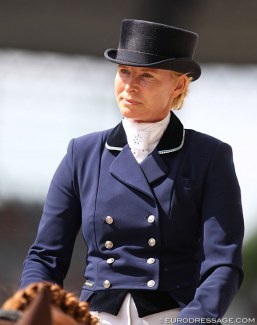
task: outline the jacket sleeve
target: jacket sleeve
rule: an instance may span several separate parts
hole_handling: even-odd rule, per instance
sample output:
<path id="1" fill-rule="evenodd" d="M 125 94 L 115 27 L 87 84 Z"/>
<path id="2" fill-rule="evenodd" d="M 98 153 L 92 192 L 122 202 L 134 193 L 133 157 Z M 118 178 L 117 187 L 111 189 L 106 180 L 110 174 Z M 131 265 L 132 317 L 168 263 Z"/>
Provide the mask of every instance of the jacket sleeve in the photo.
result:
<path id="1" fill-rule="evenodd" d="M 243 218 L 240 189 L 234 167 L 231 146 L 220 142 L 217 147 L 213 155 L 205 178 L 204 191 L 202 205 L 202 238 L 201 243 L 202 247 L 201 282 L 197 290 L 194 298 L 180 313 L 176 324 L 180 324 L 183 319 L 183 324 L 187 324 L 194 319 L 194 324 L 206 324 L 222 318 L 241 284 L 243 276 L 242 265 L 242 245 L 244 230 Z"/>
<path id="2" fill-rule="evenodd" d="M 24 263 L 24 267 L 21 282 L 21 287 L 24 287 L 31 283 L 39 281 L 48 281 L 57 283 L 61 286 L 68 270 L 74 245 L 77 234 L 81 225 L 81 211 L 80 202 L 76 192 L 76 188 L 74 182 L 73 159 L 73 139 L 70 143 L 66 154 L 56 171 L 51 182 L 44 206 L 43 212 L 39 226 L 37 236 L 35 241 L 31 247 Z"/>

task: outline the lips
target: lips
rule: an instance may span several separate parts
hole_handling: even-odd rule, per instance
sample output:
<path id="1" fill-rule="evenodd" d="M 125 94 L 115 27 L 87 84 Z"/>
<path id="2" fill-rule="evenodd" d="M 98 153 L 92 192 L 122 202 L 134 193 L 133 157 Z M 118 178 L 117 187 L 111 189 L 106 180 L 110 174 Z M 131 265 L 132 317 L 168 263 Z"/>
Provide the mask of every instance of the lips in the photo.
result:
<path id="1" fill-rule="evenodd" d="M 141 102 L 132 99 L 128 99 L 124 98 L 123 99 L 124 104 L 129 105 L 139 105 L 140 103 Z"/>

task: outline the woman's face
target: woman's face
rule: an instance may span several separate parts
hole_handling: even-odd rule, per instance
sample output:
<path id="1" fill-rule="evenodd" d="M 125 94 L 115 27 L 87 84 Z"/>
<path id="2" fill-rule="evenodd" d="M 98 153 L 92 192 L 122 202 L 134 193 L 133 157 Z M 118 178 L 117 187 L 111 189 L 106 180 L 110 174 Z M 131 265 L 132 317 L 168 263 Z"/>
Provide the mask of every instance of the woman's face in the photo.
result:
<path id="1" fill-rule="evenodd" d="M 140 122 L 156 122 L 165 118 L 168 114 L 171 108 L 173 100 L 183 91 L 186 81 L 186 77 L 182 75 L 178 77 L 172 71 L 160 69 L 119 65 L 115 80 L 115 89 L 116 99 L 122 115 L 135 121 Z"/>

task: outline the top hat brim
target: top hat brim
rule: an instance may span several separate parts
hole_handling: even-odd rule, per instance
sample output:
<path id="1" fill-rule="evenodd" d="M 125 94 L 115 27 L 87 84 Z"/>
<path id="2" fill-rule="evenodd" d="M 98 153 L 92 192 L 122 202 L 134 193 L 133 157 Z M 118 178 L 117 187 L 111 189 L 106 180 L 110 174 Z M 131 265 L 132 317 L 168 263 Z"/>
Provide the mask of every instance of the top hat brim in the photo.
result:
<path id="1" fill-rule="evenodd" d="M 190 58 L 164 58 L 160 56 L 138 52 L 128 50 L 118 49 L 107 49 L 104 53 L 105 58 L 113 63 L 131 66 L 142 67 L 148 67 L 162 69 L 170 70 L 186 74 L 190 77 L 192 77 L 193 81 L 197 80 L 201 74 L 201 67 L 197 62 Z"/>

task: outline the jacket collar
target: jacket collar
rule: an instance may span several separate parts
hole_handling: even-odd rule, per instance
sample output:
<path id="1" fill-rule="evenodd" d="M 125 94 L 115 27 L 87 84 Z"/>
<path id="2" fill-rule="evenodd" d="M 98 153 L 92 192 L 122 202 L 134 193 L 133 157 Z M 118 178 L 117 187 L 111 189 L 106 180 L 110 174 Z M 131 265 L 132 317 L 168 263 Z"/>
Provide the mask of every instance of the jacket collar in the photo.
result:
<path id="1" fill-rule="evenodd" d="M 161 139 L 158 145 L 157 144 L 157 149 L 159 154 L 165 154 L 177 151 L 181 149 L 184 143 L 185 132 L 184 128 L 182 124 L 176 115 L 172 111 L 171 113 L 170 122 Z M 108 137 L 105 145 L 107 149 L 112 150 L 121 151 L 126 144 L 127 146 L 127 139 L 125 131 L 123 127 L 122 122 L 114 128 Z"/>

